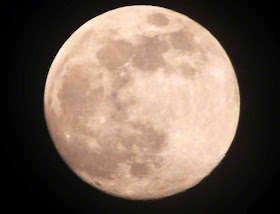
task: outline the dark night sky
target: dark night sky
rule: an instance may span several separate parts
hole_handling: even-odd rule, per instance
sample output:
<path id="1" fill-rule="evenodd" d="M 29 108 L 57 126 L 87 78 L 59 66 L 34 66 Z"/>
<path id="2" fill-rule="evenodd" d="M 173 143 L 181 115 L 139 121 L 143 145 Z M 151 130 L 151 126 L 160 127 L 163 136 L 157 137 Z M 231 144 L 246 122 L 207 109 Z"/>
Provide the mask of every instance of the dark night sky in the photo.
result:
<path id="1" fill-rule="evenodd" d="M 8 25 L 8 82 L 4 77 L 2 82 L 7 83 L 8 100 L 4 104 L 4 114 L 8 120 L 5 133 L 9 136 L 2 143 L 7 160 L 2 163 L 2 177 L 6 180 L 2 184 L 7 189 L 4 194 L 10 210 L 28 211 L 32 213 L 50 212 L 77 213 L 193 213 L 197 214 L 220 213 L 234 214 L 253 213 L 272 213 L 272 207 L 277 204 L 273 194 L 277 183 L 276 170 L 276 145 L 280 141 L 275 139 L 276 123 L 276 88 L 277 84 L 276 73 L 280 70 L 277 66 L 278 56 L 276 51 L 278 47 L 279 35 L 276 30 L 280 26 L 276 19 L 276 5 L 269 1 L 256 1 L 250 4 L 245 1 L 236 1 L 232 3 L 225 1 L 179 1 L 175 0 L 157 1 L 93 1 L 69 1 L 56 2 L 44 1 L 22 1 L 18 3 L 11 3 L 3 9 L 9 11 L 9 16 L 5 21 Z M 180 194 L 160 200 L 143 202 L 131 201 L 107 195 L 91 187 L 79 179 L 66 165 L 62 160 L 55 149 L 48 133 L 43 112 L 43 96 L 45 82 L 49 68 L 57 52 L 66 39 L 82 24 L 92 18 L 109 10 L 119 7 L 134 4 L 146 4 L 162 6 L 185 14 L 207 28 L 220 42 L 230 57 L 238 78 L 241 96 L 241 115 L 236 137 L 227 155 L 213 173 L 198 185 Z"/>

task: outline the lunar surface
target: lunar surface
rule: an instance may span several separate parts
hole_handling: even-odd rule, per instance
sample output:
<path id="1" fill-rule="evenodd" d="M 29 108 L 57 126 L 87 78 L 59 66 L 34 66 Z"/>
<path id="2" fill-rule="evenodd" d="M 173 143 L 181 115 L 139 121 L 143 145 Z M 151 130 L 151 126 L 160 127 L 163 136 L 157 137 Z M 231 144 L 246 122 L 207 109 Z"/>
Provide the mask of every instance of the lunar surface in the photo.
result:
<path id="1" fill-rule="evenodd" d="M 196 185 L 214 169 L 224 157 L 232 142 L 236 131 L 239 115 L 239 89 L 234 69 L 225 51 L 211 33 L 199 24 L 186 16 L 168 9 L 154 6 L 128 6 L 109 11 L 90 20 L 77 29 L 62 46 L 51 65 L 46 82 L 44 98 L 44 108 L 48 129 L 57 150 L 69 167 L 86 182 L 98 189 L 115 196 L 131 199 L 155 199 L 173 195 Z"/>

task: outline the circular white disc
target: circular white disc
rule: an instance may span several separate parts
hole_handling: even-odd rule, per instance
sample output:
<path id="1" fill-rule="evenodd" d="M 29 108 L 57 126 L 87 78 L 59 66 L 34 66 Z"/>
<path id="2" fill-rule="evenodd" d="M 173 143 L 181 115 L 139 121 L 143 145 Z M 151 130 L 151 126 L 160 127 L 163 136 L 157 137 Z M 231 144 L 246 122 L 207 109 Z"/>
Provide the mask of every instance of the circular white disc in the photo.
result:
<path id="1" fill-rule="evenodd" d="M 239 116 L 239 91 L 236 77 L 231 62 L 220 44 L 206 29 L 186 16 L 167 9 L 153 6 L 128 6 L 107 12 L 90 20 L 75 31 L 62 47 L 55 58 L 49 72 L 45 88 L 44 105 L 48 129 L 59 153 L 73 171 L 89 184 L 112 195 L 133 199 L 148 199 L 166 197 L 188 189 L 198 183 L 216 167 L 225 155 L 235 135 Z"/>

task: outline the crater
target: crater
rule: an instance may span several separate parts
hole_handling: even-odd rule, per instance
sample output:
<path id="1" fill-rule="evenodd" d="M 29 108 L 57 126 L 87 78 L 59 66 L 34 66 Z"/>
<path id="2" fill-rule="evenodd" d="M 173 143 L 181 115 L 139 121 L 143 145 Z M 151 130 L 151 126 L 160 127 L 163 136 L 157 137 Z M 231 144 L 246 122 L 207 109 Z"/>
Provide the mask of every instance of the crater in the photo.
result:
<path id="1" fill-rule="evenodd" d="M 159 27 L 168 25 L 169 21 L 169 20 L 164 14 L 160 13 L 154 13 L 152 14 L 147 17 L 147 21 L 148 23 Z"/>
<path id="2" fill-rule="evenodd" d="M 144 71 L 152 71 L 158 68 L 162 67 L 166 65 L 166 63 L 162 55 L 167 49 L 168 51 L 168 46 L 163 42 L 159 40 L 158 36 L 152 37 L 143 36 L 139 39 L 141 39 L 141 43 L 134 48 L 134 55 L 132 59 L 132 62 L 135 67 Z"/>
<path id="3" fill-rule="evenodd" d="M 96 54 L 97 59 L 98 59 L 101 64 L 102 65 L 111 70 L 119 67 L 125 64 L 128 60 L 132 54 L 133 50 L 131 44 L 125 41 L 121 40 L 114 40 L 106 43 L 104 47 L 99 50 Z"/>

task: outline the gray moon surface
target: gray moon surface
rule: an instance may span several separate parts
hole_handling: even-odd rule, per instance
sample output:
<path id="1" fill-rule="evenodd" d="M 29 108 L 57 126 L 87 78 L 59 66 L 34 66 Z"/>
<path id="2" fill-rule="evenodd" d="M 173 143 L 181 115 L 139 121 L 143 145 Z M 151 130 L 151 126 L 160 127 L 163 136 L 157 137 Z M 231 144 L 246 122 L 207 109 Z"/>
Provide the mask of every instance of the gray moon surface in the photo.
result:
<path id="1" fill-rule="evenodd" d="M 109 11 L 90 20 L 77 29 L 66 41 L 57 54 L 50 68 L 46 82 L 44 97 L 44 111 L 48 129 L 57 151 L 73 172 L 90 185 L 109 194 L 129 199 L 155 199 L 174 195 L 196 185 L 212 171 L 221 161 L 232 143 L 238 124 L 240 105 L 238 82 L 232 65 L 224 49 L 211 33 L 199 24 L 186 16 L 171 10 L 155 6 L 140 5 L 123 7 Z"/>

